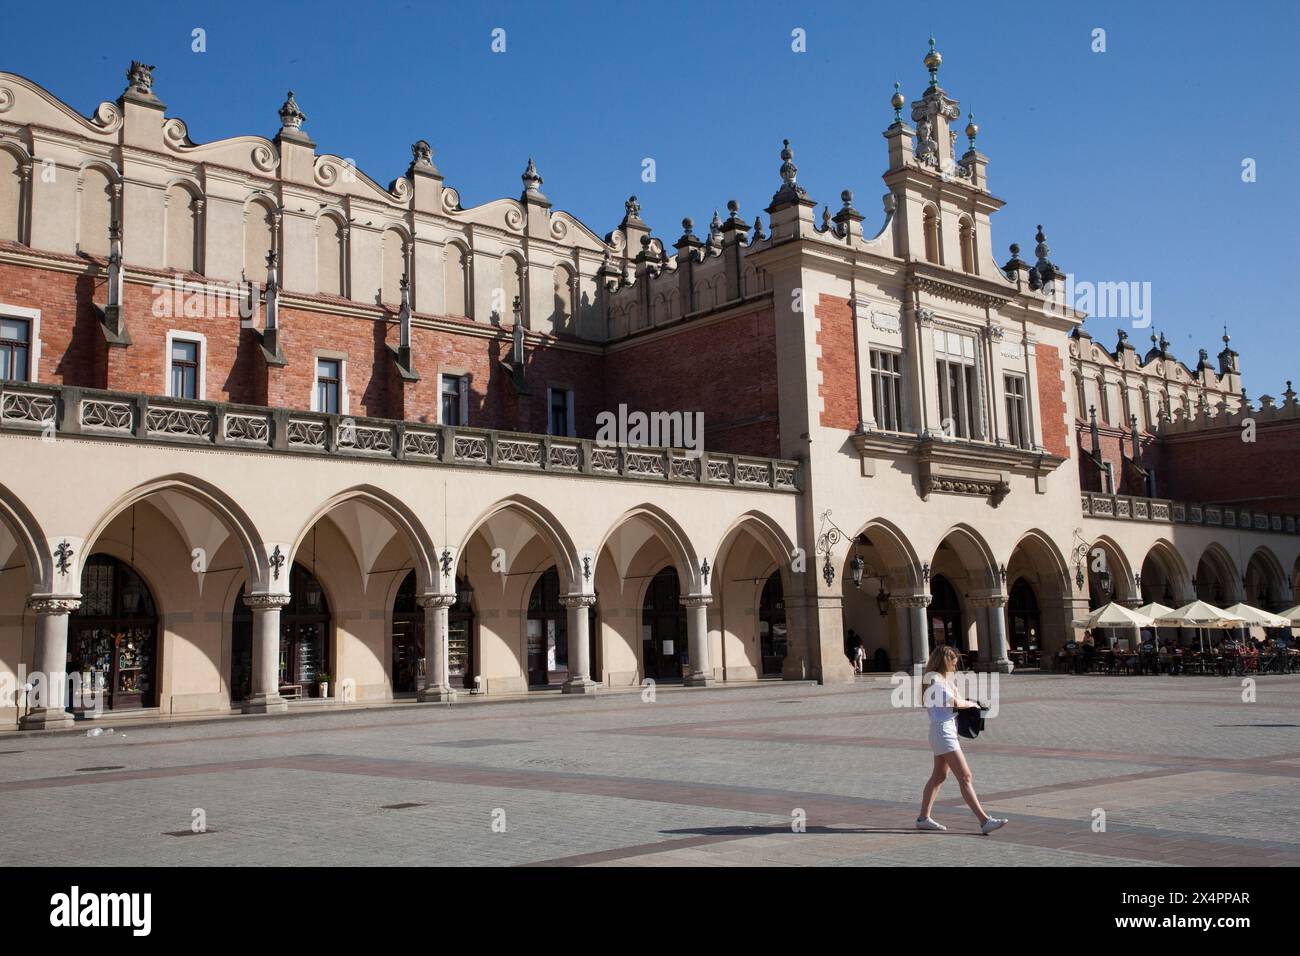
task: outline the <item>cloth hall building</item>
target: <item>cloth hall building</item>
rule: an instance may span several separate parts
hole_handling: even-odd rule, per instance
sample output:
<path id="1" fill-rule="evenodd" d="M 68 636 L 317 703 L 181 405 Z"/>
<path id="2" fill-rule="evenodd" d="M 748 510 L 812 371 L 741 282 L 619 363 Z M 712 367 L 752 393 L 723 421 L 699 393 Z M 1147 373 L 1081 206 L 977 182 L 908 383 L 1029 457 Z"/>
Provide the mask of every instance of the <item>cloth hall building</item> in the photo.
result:
<path id="1" fill-rule="evenodd" d="M 342 702 L 627 687 L 646 681 L 852 680 L 847 631 L 885 668 L 912 667 L 938 641 L 952 642 L 991 670 L 1073 639 L 1071 622 L 1102 601 L 1295 603 L 1300 494 L 1275 465 L 1300 451 L 1297 397 L 1247 399 L 1233 349 L 1184 365 L 1161 336 L 1144 355 L 1123 336 L 1113 349 L 1093 339 L 1067 302 L 1041 226 L 1031 256 L 995 254 L 988 160 L 939 77 L 940 55 L 930 48 L 928 84 L 913 102 L 896 93 L 884 138 L 884 204 L 861 213 L 847 190 L 820 212 L 786 142 L 763 215 L 747 216 L 733 199 L 711 224 L 656 234 L 635 196 L 604 236 L 554 206 L 531 159 L 517 196 L 466 208 L 424 140 L 390 186 L 317 147 L 293 93 L 279 111 L 279 132 L 197 144 L 161 101 L 151 66 L 132 63 L 125 92 L 86 116 L 25 77 L 0 72 L 0 676 L 7 681 L 0 722 L 34 728 L 66 726 L 79 704 L 57 680 L 34 706 L 22 689 L 32 674 L 84 674 L 109 711 L 274 712 L 323 695 Z M 597 420 L 623 407 L 669 425 L 703 414 L 702 448 L 601 440 Z M 1193 462 L 1210 452 L 1234 464 L 1208 473 Z"/>

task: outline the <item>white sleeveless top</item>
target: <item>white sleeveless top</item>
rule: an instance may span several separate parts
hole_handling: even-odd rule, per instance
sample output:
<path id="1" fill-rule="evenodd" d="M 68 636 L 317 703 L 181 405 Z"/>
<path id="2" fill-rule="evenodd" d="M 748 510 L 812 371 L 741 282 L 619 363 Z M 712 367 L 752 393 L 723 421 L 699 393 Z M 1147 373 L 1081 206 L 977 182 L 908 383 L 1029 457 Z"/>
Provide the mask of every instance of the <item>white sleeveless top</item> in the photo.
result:
<path id="1" fill-rule="evenodd" d="M 954 705 L 956 697 L 954 692 L 945 679 L 937 678 L 925 689 L 923 698 L 929 718 L 932 723 L 942 723 L 955 718 Z"/>

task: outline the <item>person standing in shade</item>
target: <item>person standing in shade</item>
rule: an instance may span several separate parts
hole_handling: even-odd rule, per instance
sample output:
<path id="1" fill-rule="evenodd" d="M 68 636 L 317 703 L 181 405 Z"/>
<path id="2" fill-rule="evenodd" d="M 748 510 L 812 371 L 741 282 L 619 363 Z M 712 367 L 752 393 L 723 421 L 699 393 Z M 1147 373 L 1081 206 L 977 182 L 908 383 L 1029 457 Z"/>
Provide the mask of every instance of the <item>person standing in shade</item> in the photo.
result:
<path id="1" fill-rule="evenodd" d="M 953 677 L 958 665 L 957 653 L 950 645 L 938 645 L 927 662 L 923 679 L 929 682 L 924 691 L 924 700 L 929 718 L 929 741 L 934 755 L 933 770 L 924 787 L 920 816 L 916 820 L 916 829 L 930 831 L 942 831 L 948 828 L 932 819 L 931 814 L 938 790 L 951 770 L 957 780 L 964 800 L 980 822 L 981 832 L 986 835 L 1005 825 L 1008 820 L 989 816 L 981 806 L 973 785 L 973 777 L 960 746 L 956 725 L 956 710 L 977 707 L 977 703 L 963 699 L 956 692 Z"/>

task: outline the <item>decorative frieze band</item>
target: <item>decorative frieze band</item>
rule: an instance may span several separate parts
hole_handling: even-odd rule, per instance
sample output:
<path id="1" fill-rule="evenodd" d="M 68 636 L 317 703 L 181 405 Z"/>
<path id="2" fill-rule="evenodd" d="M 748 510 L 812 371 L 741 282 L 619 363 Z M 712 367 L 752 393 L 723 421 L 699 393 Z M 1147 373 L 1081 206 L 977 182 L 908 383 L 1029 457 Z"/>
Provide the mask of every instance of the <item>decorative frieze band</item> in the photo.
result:
<path id="1" fill-rule="evenodd" d="M 597 600 L 596 594 L 568 594 L 560 597 L 559 602 L 564 608 L 584 608 L 594 606 Z"/>
<path id="2" fill-rule="evenodd" d="M 27 608 L 37 614 L 42 615 L 54 615 L 69 614 L 77 610 L 81 606 L 80 598 L 30 597 L 27 601 Z"/>
<path id="3" fill-rule="evenodd" d="M 425 594 L 417 597 L 416 600 L 417 605 L 423 608 L 449 608 L 455 604 L 457 600 L 456 594 Z"/>
<path id="4" fill-rule="evenodd" d="M 256 610 L 281 609 L 289 604 L 292 597 L 287 594 L 256 593 L 244 595 L 244 604 L 251 609 Z"/>

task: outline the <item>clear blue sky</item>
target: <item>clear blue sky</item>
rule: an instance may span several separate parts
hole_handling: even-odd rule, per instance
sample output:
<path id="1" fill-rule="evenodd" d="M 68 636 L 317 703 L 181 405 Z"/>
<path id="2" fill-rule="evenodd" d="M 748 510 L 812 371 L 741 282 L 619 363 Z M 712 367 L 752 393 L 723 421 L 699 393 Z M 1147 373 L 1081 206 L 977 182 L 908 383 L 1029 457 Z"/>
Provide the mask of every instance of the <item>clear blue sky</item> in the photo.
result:
<path id="1" fill-rule="evenodd" d="M 123 90 L 125 65 L 134 57 L 157 65 L 155 90 L 199 142 L 247 132 L 273 136 L 285 90 L 294 89 L 319 149 L 347 156 L 383 184 L 405 171 L 412 141 L 427 138 L 443 173 L 468 205 L 519 192 L 525 159 L 534 155 L 551 200 L 604 234 L 621 220 L 623 199 L 635 192 L 655 233 L 672 242 L 686 214 L 702 225 L 732 197 L 751 221 L 778 186 L 780 140 L 793 140 L 801 184 L 834 210 L 841 188 L 851 188 L 870 225 L 878 223 L 893 80 L 913 99 L 925 88 L 922 58 L 931 29 L 945 58 L 940 81 L 976 116 L 993 192 L 1009 203 L 993 220 L 996 258 L 1015 240 L 1029 254 L 1035 223 L 1044 223 L 1056 263 L 1084 280 L 1151 282 L 1154 326 L 1164 329 L 1177 355 L 1194 366 L 1198 347 L 1218 353 L 1222 323 L 1229 323 L 1251 396 L 1280 393 L 1287 378 L 1300 382 L 1299 316 L 1289 289 L 1300 273 L 1299 115 L 1300 5 L 1295 2 L 943 3 L 817 2 L 565 4 L 548 2 L 366 3 L 133 2 L 127 4 L 27 3 L 11 7 L 0 40 L 0 68 L 29 76 L 84 113 Z M 1089 322 L 1096 339 L 1113 346 L 1116 321 Z M 193 28 L 207 30 L 207 53 L 190 52 Z M 505 28 L 507 52 L 491 53 L 491 30 Z M 807 53 L 791 52 L 791 30 L 807 31 Z M 639 179 L 644 157 L 657 161 L 657 183 Z M 1091 52 L 1092 29 L 1106 29 L 1107 52 Z M 1242 183 L 1240 163 L 1256 160 L 1258 181 Z"/>

